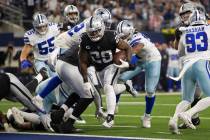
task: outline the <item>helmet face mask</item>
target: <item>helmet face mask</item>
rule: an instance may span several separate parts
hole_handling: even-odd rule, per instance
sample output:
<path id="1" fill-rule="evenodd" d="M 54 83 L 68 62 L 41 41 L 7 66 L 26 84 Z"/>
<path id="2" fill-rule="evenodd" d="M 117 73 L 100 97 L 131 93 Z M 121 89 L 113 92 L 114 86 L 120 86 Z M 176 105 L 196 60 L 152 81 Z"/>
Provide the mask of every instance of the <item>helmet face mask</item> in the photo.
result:
<path id="1" fill-rule="evenodd" d="M 87 23 L 86 30 L 88 36 L 92 41 L 96 42 L 100 40 L 103 36 L 104 35 L 105 27 L 103 20 L 98 16 L 94 16 L 90 18 Z"/>
<path id="2" fill-rule="evenodd" d="M 94 11 L 94 15 L 101 17 L 104 22 L 106 28 L 109 29 L 111 28 L 112 20 L 112 16 L 109 10 L 108 10 L 104 8 L 99 8 Z"/>
<path id="3" fill-rule="evenodd" d="M 201 24 L 202 25 L 203 24 L 207 24 L 206 17 L 205 13 L 203 12 L 199 12 L 198 10 L 194 10 L 192 14 L 190 15 L 189 20 L 190 25 L 196 25 Z"/>
<path id="4" fill-rule="evenodd" d="M 194 4 L 189 2 L 190 3 L 186 3 L 181 6 L 179 12 L 180 18 L 183 24 L 184 23 L 185 25 L 189 25 L 189 18 L 191 15 L 193 11 L 194 10 L 195 10 Z"/>
<path id="5" fill-rule="evenodd" d="M 64 15 L 69 22 L 75 24 L 79 21 L 79 12 L 76 6 L 72 5 L 69 5 L 65 7 L 64 11 Z"/>
<path id="6" fill-rule="evenodd" d="M 48 22 L 47 17 L 43 14 L 36 14 L 35 16 L 34 14 L 33 21 L 33 26 L 36 32 L 40 34 L 41 35 L 45 35 L 47 33 L 48 29 Z"/>

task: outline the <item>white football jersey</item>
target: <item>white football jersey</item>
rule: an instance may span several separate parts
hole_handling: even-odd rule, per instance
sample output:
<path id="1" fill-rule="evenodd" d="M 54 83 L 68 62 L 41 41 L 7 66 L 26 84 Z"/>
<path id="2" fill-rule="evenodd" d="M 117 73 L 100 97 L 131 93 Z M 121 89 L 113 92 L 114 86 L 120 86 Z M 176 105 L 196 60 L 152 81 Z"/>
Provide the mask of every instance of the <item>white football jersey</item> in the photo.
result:
<path id="1" fill-rule="evenodd" d="M 173 48 L 167 48 L 166 51 L 168 55 L 168 67 L 178 68 L 179 66 L 179 59 L 178 50 L 177 50 Z"/>
<path id="2" fill-rule="evenodd" d="M 33 29 L 30 30 L 25 33 L 24 38 L 24 42 L 25 44 L 33 46 L 33 51 L 35 59 L 42 60 L 42 61 L 46 61 L 48 59 L 48 55 L 54 51 L 54 45 L 55 37 L 60 34 L 60 30 L 57 24 L 55 23 L 49 23 L 48 26 L 48 30 L 46 34 L 45 35 L 41 35 L 38 33 Z"/>
<path id="3" fill-rule="evenodd" d="M 137 55 L 138 56 L 143 60 L 150 61 L 154 61 L 161 60 L 161 55 L 157 48 L 155 46 L 150 40 L 151 39 L 146 38 L 143 34 L 139 33 L 135 34 L 134 34 L 131 39 L 130 39 L 128 43 L 129 43 L 131 47 L 135 47 L 134 46 L 139 44 L 143 44 L 144 46 L 141 50 Z"/>
<path id="4" fill-rule="evenodd" d="M 80 44 L 81 40 L 81 35 L 86 32 L 86 25 L 87 19 L 84 20 L 84 21 L 78 24 L 71 29 L 61 34 L 57 37 L 55 41 L 55 45 L 56 47 L 65 48 L 70 48 L 70 47 L 75 45 L 78 46 Z"/>
<path id="5" fill-rule="evenodd" d="M 179 47 L 184 49 L 185 51 L 185 55 L 183 56 L 183 60 L 186 61 L 195 58 L 199 58 L 206 59 L 210 58 L 210 25 L 201 25 L 197 26 L 190 26 L 185 28 L 187 29 L 184 30 L 179 42 Z"/>

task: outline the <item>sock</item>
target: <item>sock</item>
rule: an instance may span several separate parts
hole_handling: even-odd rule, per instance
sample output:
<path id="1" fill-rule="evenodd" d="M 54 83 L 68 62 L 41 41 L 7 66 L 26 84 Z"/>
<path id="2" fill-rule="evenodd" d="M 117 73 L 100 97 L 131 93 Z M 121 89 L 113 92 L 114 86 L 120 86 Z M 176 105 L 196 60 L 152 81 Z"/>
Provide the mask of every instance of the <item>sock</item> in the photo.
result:
<path id="1" fill-rule="evenodd" d="M 173 118 L 176 122 L 178 119 L 178 114 L 187 110 L 190 105 L 190 102 L 185 100 L 182 101 L 178 104 L 177 104 L 174 115 L 173 114 Z"/>
<path id="2" fill-rule="evenodd" d="M 93 100 L 93 98 L 80 98 L 74 109 L 72 113 L 72 117 L 73 116 L 77 118 L 85 111 L 88 106 Z"/>
<path id="3" fill-rule="evenodd" d="M 191 107 L 195 106 L 198 102 L 200 99 L 201 101 L 201 97 L 197 97 L 199 98 L 194 98 L 194 100 L 191 104 Z"/>
<path id="4" fill-rule="evenodd" d="M 107 110 L 107 114 L 114 114 L 116 105 L 116 97 L 113 86 L 111 85 L 105 84 L 104 89 L 104 91 L 106 95 Z"/>
<path id="5" fill-rule="evenodd" d="M 153 108 L 155 100 L 155 97 L 157 96 L 150 97 L 149 98 L 147 94 L 145 97 L 146 105 L 146 109 L 145 113 L 147 114 L 151 114 L 151 112 Z"/>
<path id="6" fill-rule="evenodd" d="M 210 97 L 206 97 L 204 98 L 199 101 L 198 102 L 196 105 L 187 111 L 185 112 L 188 114 L 192 117 L 193 115 L 199 112 L 204 110 L 210 106 Z"/>
<path id="7" fill-rule="evenodd" d="M 34 113 L 32 113 L 24 112 L 20 110 L 21 114 L 25 120 L 26 120 L 35 124 L 40 124 L 41 120 L 40 122 L 40 116 Z"/>
<path id="8" fill-rule="evenodd" d="M 120 98 L 121 94 L 117 94 L 116 97 L 116 103 L 118 103 Z"/>
<path id="9" fill-rule="evenodd" d="M 172 79 L 168 79 L 167 82 L 168 87 L 168 91 L 171 90 L 173 90 L 173 80 Z"/>
<path id="10" fill-rule="evenodd" d="M 72 93 L 65 102 L 64 104 L 69 108 L 74 104 L 80 99 L 79 95 L 75 94 L 77 93 Z"/>
<path id="11" fill-rule="evenodd" d="M 55 77 L 52 77 L 49 81 L 47 85 L 39 94 L 42 98 L 44 98 L 55 89 L 58 85 L 62 83 L 62 79 L 61 81 L 60 78 L 57 76 L 53 76 Z"/>

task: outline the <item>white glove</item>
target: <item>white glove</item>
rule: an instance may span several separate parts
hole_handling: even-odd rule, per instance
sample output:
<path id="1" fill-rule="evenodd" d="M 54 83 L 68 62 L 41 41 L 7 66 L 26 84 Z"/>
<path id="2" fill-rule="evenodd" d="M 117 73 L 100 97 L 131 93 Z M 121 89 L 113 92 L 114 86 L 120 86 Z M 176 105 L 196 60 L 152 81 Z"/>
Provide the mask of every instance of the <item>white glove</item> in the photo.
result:
<path id="1" fill-rule="evenodd" d="M 121 59 L 120 58 L 120 62 L 123 64 L 119 65 L 115 64 L 113 65 L 119 68 L 129 68 L 129 63 L 128 62 Z"/>
<path id="2" fill-rule="evenodd" d="M 89 82 L 85 82 L 83 86 L 86 93 L 91 94 L 89 95 L 93 95 L 94 92 L 92 86 Z"/>

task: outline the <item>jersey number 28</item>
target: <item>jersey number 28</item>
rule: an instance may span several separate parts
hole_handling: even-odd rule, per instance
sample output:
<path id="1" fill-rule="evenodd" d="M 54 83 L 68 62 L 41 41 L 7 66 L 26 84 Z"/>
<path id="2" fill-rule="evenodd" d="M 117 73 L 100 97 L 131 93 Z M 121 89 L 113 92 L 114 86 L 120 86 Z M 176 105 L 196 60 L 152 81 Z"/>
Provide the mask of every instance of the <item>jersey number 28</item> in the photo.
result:
<path id="1" fill-rule="evenodd" d="M 195 52 L 196 50 L 199 51 L 206 51 L 208 48 L 208 38 L 206 32 L 199 32 L 195 34 L 191 33 L 192 34 L 186 34 L 186 42 L 185 42 L 187 45 L 187 52 Z"/>

